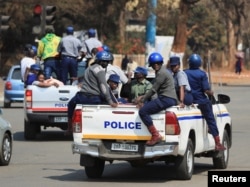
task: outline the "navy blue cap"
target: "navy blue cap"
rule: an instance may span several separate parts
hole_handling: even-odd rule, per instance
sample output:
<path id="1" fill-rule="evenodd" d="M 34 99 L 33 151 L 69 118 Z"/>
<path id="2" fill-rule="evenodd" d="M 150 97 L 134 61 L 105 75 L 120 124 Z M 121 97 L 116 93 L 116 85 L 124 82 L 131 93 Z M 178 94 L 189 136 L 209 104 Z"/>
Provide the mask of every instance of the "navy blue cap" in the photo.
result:
<path id="1" fill-rule="evenodd" d="M 120 81 L 120 76 L 116 74 L 112 74 L 109 76 L 109 80 L 114 82 L 118 84 Z"/>
<path id="2" fill-rule="evenodd" d="M 148 70 L 146 68 L 139 66 L 133 71 L 136 73 L 140 73 L 146 76 L 147 76 L 148 72 Z"/>
<path id="3" fill-rule="evenodd" d="M 68 26 L 66 29 L 67 34 L 73 34 L 74 32 L 74 28 L 72 26 Z"/>
<path id="4" fill-rule="evenodd" d="M 171 57 L 170 58 L 170 66 L 179 65 L 180 65 L 180 58 L 177 56 L 173 56 Z"/>

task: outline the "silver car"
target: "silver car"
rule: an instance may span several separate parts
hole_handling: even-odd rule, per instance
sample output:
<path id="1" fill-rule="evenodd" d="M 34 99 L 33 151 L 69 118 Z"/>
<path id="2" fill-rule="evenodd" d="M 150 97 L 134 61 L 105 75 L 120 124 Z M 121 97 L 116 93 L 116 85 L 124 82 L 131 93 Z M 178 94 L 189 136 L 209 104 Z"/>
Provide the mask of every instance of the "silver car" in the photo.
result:
<path id="1" fill-rule="evenodd" d="M 4 166 L 9 165 L 9 163 L 11 159 L 12 153 L 13 139 L 12 128 L 10 123 L 4 119 L 3 120 L 2 114 L 2 110 L 0 107 L 0 166 Z"/>

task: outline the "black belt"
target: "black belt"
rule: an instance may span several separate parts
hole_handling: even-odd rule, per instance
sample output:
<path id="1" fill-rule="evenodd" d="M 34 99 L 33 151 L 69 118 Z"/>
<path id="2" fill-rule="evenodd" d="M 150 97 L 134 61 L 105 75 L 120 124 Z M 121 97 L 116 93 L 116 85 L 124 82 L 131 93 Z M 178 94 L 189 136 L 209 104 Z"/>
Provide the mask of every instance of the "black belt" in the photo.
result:
<path id="1" fill-rule="evenodd" d="M 69 58 L 76 59 L 78 57 L 64 55 L 61 57 L 65 58 Z"/>

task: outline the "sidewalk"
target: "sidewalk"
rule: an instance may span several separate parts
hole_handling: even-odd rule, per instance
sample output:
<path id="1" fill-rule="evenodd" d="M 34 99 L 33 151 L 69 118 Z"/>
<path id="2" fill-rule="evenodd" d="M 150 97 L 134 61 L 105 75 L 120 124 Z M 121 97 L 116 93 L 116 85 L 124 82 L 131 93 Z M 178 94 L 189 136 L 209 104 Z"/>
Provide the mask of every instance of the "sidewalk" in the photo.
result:
<path id="1" fill-rule="evenodd" d="M 241 85 L 250 86 L 250 71 L 246 71 L 241 73 L 240 75 L 236 74 L 233 72 L 228 72 L 212 71 L 211 74 L 211 80 L 212 84 L 221 84 L 230 86 L 237 85 Z"/>

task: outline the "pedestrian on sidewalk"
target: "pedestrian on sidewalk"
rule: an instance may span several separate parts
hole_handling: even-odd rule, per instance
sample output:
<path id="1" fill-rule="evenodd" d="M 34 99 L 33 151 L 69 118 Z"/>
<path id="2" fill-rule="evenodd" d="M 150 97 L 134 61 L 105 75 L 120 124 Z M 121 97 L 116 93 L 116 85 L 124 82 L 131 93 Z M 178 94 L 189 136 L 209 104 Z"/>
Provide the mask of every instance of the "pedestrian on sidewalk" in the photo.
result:
<path id="1" fill-rule="evenodd" d="M 240 75 L 242 70 L 243 58 L 241 56 L 237 55 L 236 56 L 236 60 L 237 58 L 235 65 L 235 73 Z"/>

